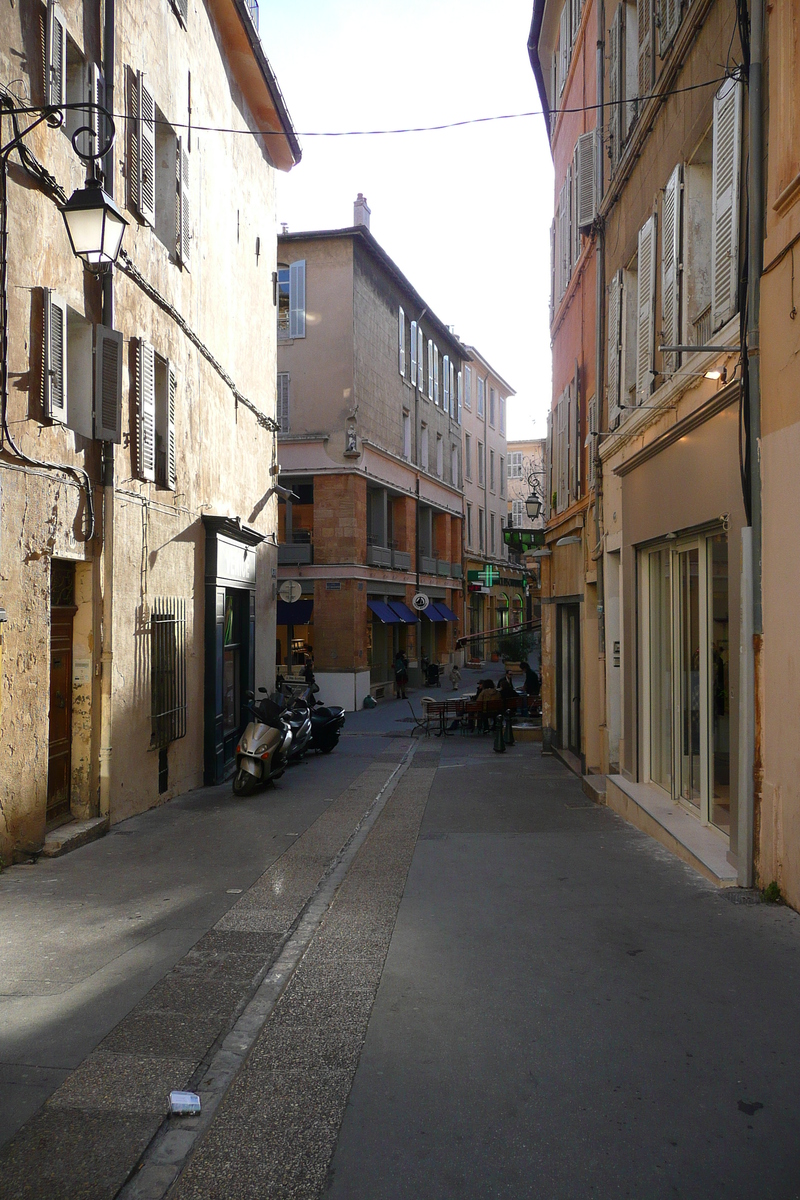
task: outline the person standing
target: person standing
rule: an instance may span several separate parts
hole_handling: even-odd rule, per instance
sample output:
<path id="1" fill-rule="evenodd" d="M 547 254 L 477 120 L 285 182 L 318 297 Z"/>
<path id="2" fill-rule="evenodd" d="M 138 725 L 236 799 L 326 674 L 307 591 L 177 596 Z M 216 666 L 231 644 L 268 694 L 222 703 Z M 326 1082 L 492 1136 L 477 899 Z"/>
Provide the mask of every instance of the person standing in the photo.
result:
<path id="1" fill-rule="evenodd" d="M 395 671 L 395 679 L 396 697 L 406 699 L 407 697 L 406 690 L 408 682 L 408 661 L 403 651 L 399 649 L 395 657 L 394 669 Z"/>
<path id="2" fill-rule="evenodd" d="M 528 712 L 530 713 L 532 703 L 539 694 L 540 684 L 539 676 L 526 660 L 521 660 L 520 666 L 524 673 L 524 688 L 527 698 Z"/>

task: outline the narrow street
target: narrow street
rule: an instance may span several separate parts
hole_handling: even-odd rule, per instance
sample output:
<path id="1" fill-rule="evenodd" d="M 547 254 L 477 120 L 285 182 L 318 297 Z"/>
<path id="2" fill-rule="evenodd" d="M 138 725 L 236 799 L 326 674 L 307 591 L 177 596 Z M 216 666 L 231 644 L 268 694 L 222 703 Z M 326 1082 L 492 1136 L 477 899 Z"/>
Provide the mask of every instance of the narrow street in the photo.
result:
<path id="1" fill-rule="evenodd" d="M 408 738 L 407 705 L 390 702 L 350 718 L 337 753 L 302 763 L 276 789 L 235 802 L 226 788 L 207 789 L 116 826 L 109 836 L 60 860 L 15 868 L 0 875 L 0 896 L 6 911 L 2 1029 L 2 1197 L 248 1198 L 643 1197 L 800 1197 L 799 1051 L 800 919 L 791 909 L 761 903 L 757 893 L 716 889 L 642 833 L 584 796 L 579 780 L 535 744 L 518 744 L 500 756 L 488 737 Z M 196 1088 L 205 1105 L 200 1118 L 165 1118 L 169 1090 Z M 25 961 L 34 930 L 40 954 Z"/>

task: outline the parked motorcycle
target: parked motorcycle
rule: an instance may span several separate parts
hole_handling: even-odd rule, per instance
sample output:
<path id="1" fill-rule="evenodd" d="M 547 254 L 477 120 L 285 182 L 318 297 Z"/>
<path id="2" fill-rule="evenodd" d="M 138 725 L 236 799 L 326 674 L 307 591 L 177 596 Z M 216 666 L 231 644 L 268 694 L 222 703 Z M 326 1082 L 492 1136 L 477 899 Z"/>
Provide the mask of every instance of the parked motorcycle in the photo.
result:
<path id="1" fill-rule="evenodd" d="M 313 684 L 301 694 L 301 698 L 305 699 L 310 708 L 312 731 L 310 747 L 326 754 L 331 752 L 338 743 L 341 730 L 345 723 L 345 711 L 341 706 L 333 705 L 323 706 L 316 698 L 319 688 L 318 684 Z"/>
<path id="2" fill-rule="evenodd" d="M 235 795 L 248 795 L 266 782 L 277 780 L 285 771 L 293 743 L 293 731 L 290 723 L 282 719 L 281 706 L 265 695 L 256 702 L 253 693 L 248 693 L 248 708 L 253 718 L 246 727 L 236 748 L 236 769 L 233 781 L 233 791 Z"/>
<path id="3" fill-rule="evenodd" d="M 310 707 L 302 696 L 298 696 L 287 702 L 282 696 L 285 706 L 281 713 L 281 719 L 292 732 L 292 743 L 289 755 L 289 762 L 299 761 L 310 748 L 313 728 Z"/>

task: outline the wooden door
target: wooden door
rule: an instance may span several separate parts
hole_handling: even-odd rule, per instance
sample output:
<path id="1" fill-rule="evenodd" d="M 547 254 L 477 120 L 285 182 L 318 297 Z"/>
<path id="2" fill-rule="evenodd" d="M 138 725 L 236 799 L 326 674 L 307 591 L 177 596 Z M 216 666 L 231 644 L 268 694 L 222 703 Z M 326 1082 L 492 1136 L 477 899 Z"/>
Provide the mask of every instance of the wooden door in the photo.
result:
<path id="1" fill-rule="evenodd" d="M 51 613 L 49 744 L 48 783 L 46 818 L 50 823 L 70 813 L 70 800 L 72 715 L 72 648 L 74 607 L 52 607 Z"/>

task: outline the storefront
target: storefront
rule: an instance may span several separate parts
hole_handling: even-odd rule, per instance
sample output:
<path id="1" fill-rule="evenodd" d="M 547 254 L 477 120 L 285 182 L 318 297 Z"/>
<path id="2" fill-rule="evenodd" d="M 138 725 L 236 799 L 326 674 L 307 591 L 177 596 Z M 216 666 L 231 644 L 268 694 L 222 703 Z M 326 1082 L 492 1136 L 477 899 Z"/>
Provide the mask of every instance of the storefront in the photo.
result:
<path id="1" fill-rule="evenodd" d="M 256 586 L 256 547 L 265 540 L 263 535 L 232 518 L 205 515 L 205 663 L 204 778 L 206 785 L 221 782 L 232 774 L 238 737 L 247 721 L 247 692 L 255 690 Z"/>

